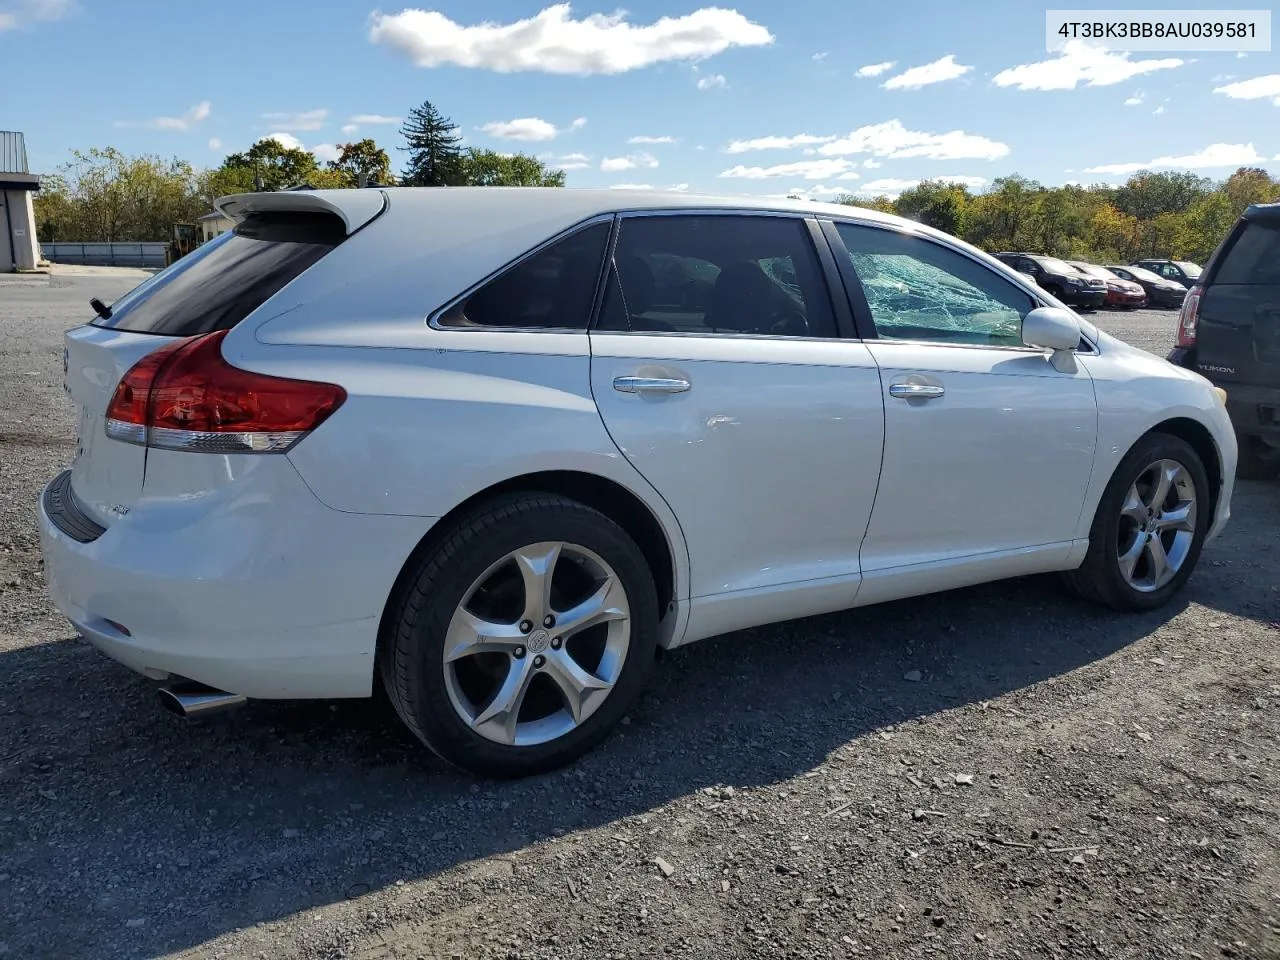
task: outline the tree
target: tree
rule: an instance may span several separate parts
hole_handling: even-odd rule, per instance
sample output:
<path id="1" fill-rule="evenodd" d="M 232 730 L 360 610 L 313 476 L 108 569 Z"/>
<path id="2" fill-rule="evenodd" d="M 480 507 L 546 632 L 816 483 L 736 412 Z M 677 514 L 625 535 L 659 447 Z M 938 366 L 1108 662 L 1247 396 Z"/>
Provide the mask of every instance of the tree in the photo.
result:
<path id="1" fill-rule="evenodd" d="M 408 165 L 401 179 L 406 186 L 436 186 L 457 185 L 463 181 L 463 159 L 457 125 L 438 111 L 430 101 L 424 101 L 422 105 L 411 110 L 400 131 L 407 141 L 407 147 L 400 148 L 410 153 Z"/>
<path id="2" fill-rule="evenodd" d="M 368 184 L 392 185 L 395 181 L 391 169 L 391 161 L 386 151 L 379 147 L 373 139 L 366 138 L 356 142 L 337 145 L 340 152 L 338 159 L 328 162 L 328 170 L 338 174 L 341 186 L 356 187 L 360 185 L 360 177 L 364 176 Z"/>
<path id="3" fill-rule="evenodd" d="M 310 182 L 319 171 L 319 165 L 313 154 L 300 148 L 287 147 L 272 138 L 264 138 L 251 146 L 247 152 L 227 155 L 220 169 L 226 181 L 251 191 L 260 180 L 262 191 L 276 191 L 301 184 L 316 185 Z"/>
<path id="4" fill-rule="evenodd" d="M 189 222 L 208 210 L 198 191 L 199 179 L 190 164 L 176 159 L 166 161 L 154 155 L 127 156 L 112 147 L 72 152 L 72 160 L 60 168 L 58 173 L 50 177 L 34 200 L 39 238 L 46 240 L 91 241 L 153 241 L 169 239 L 174 222 Z"/>
<path id="5" fill-rule="evenodd" d="M 1156 173 L 1145 171 L 1132 176 L 1125 185 L 1116 191 L 1115 204 L 1118 209 L 1142 220 L 1152 220 L 1161 214 L 1183 214 L 1195 200 L 1211 192 L 1214 184 L 1210 180 L 1190 172 L 1162 172 Z"/>
<path id="6" fill-rule="evenodd" d="M 894 204 L 895 211 L 900 215 L 952 234 L 959 234 L 964 216 L 972 198 L 963 184 L 941 180 L 923 181 L 902 193 Z"/>
<path id="7" fill-rule="evenodd" d="M 876 210 L 885 213 L 895 213 L 894 202 L 886 196 L 879 196 L 872 198 L 861 198 L 851 194 L 836 196 L 834 202 L 838 204 Z"/>
<path id="8" fill-rule="evenodd" d="M 1228 200 L 1233 219 L 1239 217 L 1250 204 L 1271 202 L 1280 199 L 1280 185 L 1264 169 L 1241 167 L 1226 180 L 1222 187 L 1222 192 Z"/>
<path id="9" fill-rule="evenodd" d="M 1088 245 L 1094 256 L 1104 261 L 1117 262 L 1128 262 L 1138 254 L 1141 226 L 1137 218 L 1121 212 L 1108 202 L 1102 204 L 1094 213 L 1089 222 L 1088 233 Z"/>
<path id="10" fill-rule="evenodd" d="M 524 154 L 503 154 L 484 149 L 469 148 L 462 158 L 462 182 L 472 186 L 517 186 L 564 187 L 566 178 L 564 170 L 549 170 L 543 162 L 532 156 Z"/>

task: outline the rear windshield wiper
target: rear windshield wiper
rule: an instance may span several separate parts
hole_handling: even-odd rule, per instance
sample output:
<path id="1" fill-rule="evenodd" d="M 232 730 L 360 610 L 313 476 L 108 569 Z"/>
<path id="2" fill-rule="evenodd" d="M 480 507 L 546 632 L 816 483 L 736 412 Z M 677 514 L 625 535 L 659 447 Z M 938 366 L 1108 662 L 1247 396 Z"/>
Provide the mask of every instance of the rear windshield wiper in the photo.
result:
<path id="1" fill-rule="evenodd" d="M 89 303 L 99 317 L 103 319 L 110 319 L 112 315 L 112 311 L 110 307 L 104 304 L 100 299 L 95 297 L 90 299 Z"/>

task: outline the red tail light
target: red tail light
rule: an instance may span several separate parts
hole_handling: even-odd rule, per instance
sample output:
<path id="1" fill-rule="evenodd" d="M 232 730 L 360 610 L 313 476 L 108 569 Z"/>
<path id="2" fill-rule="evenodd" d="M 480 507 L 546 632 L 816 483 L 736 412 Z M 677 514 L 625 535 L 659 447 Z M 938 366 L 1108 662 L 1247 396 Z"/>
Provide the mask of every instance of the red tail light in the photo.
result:
<path id="1" fill-rule="evenodd" d="M 231 366 L 222 358 L 221 345 L 227 330 L 178 341 L 153 352 L 132 367 L 118 385 L 107 410 L 106 434 L 116 439 L 154 447 L 216 453 L 262 453 L 285 452 L 328 417 L 346 400 L 346 392 L 338 385 L 257 374 Z"/>
<path id="2" fill-rule="evenodd" d="M 1190 347 L 1195 345 L 1197 341 L 1197 332 L 1198 310 L 1202 290 L 1198 287 L 1193 287 L 1185 297 L 1179 315 L 1177 335 L 1177 345 L 1181 347 Z"/>

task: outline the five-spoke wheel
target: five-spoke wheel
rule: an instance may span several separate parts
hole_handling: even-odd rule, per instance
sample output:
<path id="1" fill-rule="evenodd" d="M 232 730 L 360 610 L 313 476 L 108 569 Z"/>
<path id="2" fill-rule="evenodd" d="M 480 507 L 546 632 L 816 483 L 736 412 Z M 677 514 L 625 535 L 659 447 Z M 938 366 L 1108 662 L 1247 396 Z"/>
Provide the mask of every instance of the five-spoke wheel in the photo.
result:
<path id="1" fill-rule="evenodd" d="M 1141 439 L 1120 462 L 1100 500 L 1091 529 L 1089 550 L 1080 568 L 1068 575 L 1068 583 L 1084 597 L 1120 610 L 1145 610 L 1164 604 L 1186 581 L 1197 563 L 1212 513 L 1211 489 L 1203 462 L 1194 448 L 1180 437 L 1154 432 Z"/>
<path id="2" fill-rule="evenodd" d="M 516 776 L 553 768 L 576 758 L 604 737 L 637 696 L 655 653 L 658 617 L 656 587 L 642 551 L 618 524 L 586 505 L 557 496 L 533 493 L 513 495 L 490 502 L 441 533 L 395 597 L 393 628 L 380 644 L 380 670 L 391 700 L 410 729 L 444 759 L 473 771 L 492 776 Z"/>

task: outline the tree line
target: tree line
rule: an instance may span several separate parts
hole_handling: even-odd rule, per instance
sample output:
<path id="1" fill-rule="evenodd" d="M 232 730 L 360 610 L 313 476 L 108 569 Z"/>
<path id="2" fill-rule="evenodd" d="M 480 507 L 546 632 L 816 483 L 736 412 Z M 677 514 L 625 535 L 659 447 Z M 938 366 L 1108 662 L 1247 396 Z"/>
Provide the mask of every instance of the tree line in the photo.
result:
<path id="1" fill-rule="evenodd" d="M 940 180 L 924 181 L 893 199 L 841 196 L 837 202 L 895 213 L 951 233 L 990 252 L 1005 250 L 1034 252 L 1100 263 L 1127 263 L 1144 256 L 1205 262 L 1249 204 L 1280 201 L 1280 182 L 1261 168 L 1241 167 L 1220 183 L 1190 172 L 1137 172 L 1121 186 L 1104 184 L 1050 187 L 1016 174 L 994 180 L 989 190 L 975 195 L 963 184 Z"/>
<path id="2" fill-rule="evenodd" d="M 166 159 L 150 154 L 129 156 L 113 147 L 72 150 L 72 159 L 44 178 L 34 201 L 38 238 L 43 241 L 161 241 L 171 239 L 173 224 L 192 222 L 212 210 L 213 200 L 222 195 L 306 186 L 318 189 L 379 185 L 438 186 L 447 185 L 563 187 L 565 172 L 550 168 L 536 157 L 462 146 L 457 125 L 428 101 L 410 111 L 400 130 L 407 159 L 399 178 L 394 174 L 391 155 L 371 138 L 338 145 L 338 157 L 322 164 L 311 152 L 266 137 L 242 152 L 228 154 L 218 167 L 201 170 L 181 158 Z"/>

